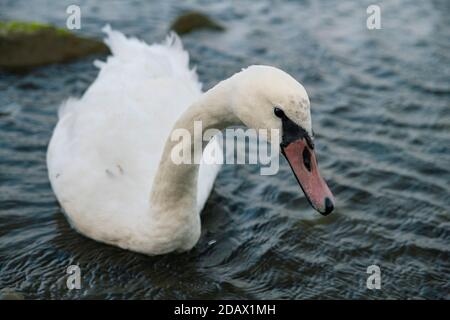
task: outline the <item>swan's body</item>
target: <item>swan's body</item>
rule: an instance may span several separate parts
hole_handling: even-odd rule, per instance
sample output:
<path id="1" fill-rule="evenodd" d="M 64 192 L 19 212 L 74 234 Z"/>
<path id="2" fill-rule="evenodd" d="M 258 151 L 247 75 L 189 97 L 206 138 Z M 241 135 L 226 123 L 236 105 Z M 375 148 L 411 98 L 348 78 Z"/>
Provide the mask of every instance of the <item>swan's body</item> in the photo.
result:
<path id="1" fill-rule="evenodd" d="M 235 89 L 238 77 L 241 83 L 249 83 L 256 75 L 235 76 L 221 83 L 204 95 L 195 73 L 188 68 L 188 56 L 175 36 L 170 37 L 165 44 L 148 45 L 135 39 L 127 39 L 121 33 L 107 29 L 108 37 L 107 42 L 113 54 L 105 63 L 98 63 L 100 70 L 99 76 L 79 100 L 71 99 L 62 106 L 59 112 L 59 120 L 49 145 L 47 163 L 51 185 L 72 226 L 81 233 L 96 240 L 146 254 L 159 254 L 177 250 L 188 250 L 194 246 L 200 235 L 200 213 L 211 190 L 220 165 L 174 165 L 169 156 L 173 143 L 168 138 L 173 128 L 184 128 L 191 130 L 192 120 L 202 120 L 205 128 L 215 128 L 222 129 L 229 125 L 242 123 L 255 127 L 280 127 L 276 119 L 252 119 L 250 109 L 234 109 L 231 92 L 235 90 L 234 97 L 244 104 L 253 105 L 251 93 Z M 289 96 L 286 101 L 293 101 L 300 97 L 302 110 L 289 112 L 310 133 L 309 102 L 303 88 L 293 79 L 286 79 L 287 75 L 276 69 L 268 67 L 253 67 L 258 77 L 272 71 L 274 82 L 283 81 Z M 271 101 L 278 104 L 290 104 L 284 101 Z M 210 141 L 207 148 L 212 148 L 215 141 Z"/>

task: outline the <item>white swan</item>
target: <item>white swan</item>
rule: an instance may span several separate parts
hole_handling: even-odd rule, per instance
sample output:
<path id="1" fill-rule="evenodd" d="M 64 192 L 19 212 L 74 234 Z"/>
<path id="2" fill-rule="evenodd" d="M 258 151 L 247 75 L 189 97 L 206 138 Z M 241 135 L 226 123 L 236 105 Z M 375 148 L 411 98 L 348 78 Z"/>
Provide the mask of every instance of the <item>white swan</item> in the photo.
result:
<path id="1" fill-rule="evenodd" d="M 95 62 L 100 69 L 98 77 L 79 100 L 70 99 L 59 109 L 59 119 L 49 144 L 47 159 L 49 178 L 53 189 L 71 225 L 80 233 L 95 240 L 145 254 L 160 254 L 191 249 L 200 238 L 200 212 L 208 198 L 220 165 L 175 164 L 170 157 L 170 152 L 175 143 L 169 137 L 172 129 L 184 128 L 192 132 L 194 120 L 202 120 L 204 130 L 211 128 L 223 129 L 231 125 L 244 125 L 257 129 L 280 129 L 282 149 L 311 204 L 319 211 L 327 215 L 333 208 L 333 196 L 318 172 L 311 138 L 312 134 L 309 99 L 303 86 L 285 72 L 270 66 L 252 66 L 221 82 L 203 95 L 195 71 L 189 70 L 188 56 L 176 34 L 169 36 L 166 43 L 149 45 L 106 27 L 107 43 L 112 53 L 105 63 Z M 210 148 L 214 142 L 210 142 L 206 148 Z"/>

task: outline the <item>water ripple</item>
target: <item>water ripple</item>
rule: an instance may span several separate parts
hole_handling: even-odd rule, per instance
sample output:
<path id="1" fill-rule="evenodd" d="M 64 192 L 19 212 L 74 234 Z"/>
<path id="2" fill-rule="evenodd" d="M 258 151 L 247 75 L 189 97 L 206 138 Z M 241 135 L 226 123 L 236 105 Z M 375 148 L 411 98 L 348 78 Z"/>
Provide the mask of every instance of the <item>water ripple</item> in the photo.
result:
<path id="1" fill-rule="evenodd" d="M 384 25 L 381 31 L 368 31 L 363 27 L 368 3 L 342 1 L 332 6 L 324 1 L 288 1 L 274 8 L 271 1 L 250 2 L 241 4 L 192 1 L 189 5 L 173 1 L 154 3 L 113 1 L 110 6 L 83 1 L 83 34 L 97 36 L 106 20 L 114 27 L 151 42 L 164 38 L 169 21 L 183 10 L 195 8 L 207 12 L 227 26 L 226 33 L 198 32 L 183 38 L 206 89 L 245 66 L 254 63 L 277 65 L 300 79 L 310 94 L 320 168 L 337 199 L 337 207 L 331 216 L 323 217 L 314 212 L 302 194 L 285 160 L 281 158 L 279 175 L 269 177 L 259 176 L 259 166 L 225 166 L 219 176 L 202 218 L 203 231 L 198 245 L 188 253 L 148 257 L 98 243 L 76 233 L 66 221 L 50 188 L 45 165 L 46 146 L 57 118 L 57 106 L 68 97 L 81 95 L 97 75 L 91 58 L 69 64 L 44 67 L 24 75 L 0 74 L 0 288 L 8 287 L 32 299 L 52 298 L 161 299 L 199 298 L 218 299 L 318 299 L 449 298 L 450 192 L 450 71 L 448 1 L 421 2 L 411 6 L 408 1 L 382 2 Z M 0 19 L 27 20 L 31 15 L 37 20 L 64 25 L 65 2 L 50 8 L 45 0 L 32 4 L 21 0 L 10 2 L 0 13 Z M 73 263 L 82 268 L 82 290 L 66 290 L 66 268 Z M 382 290 L 366 290 L 367 266 L 378 264 L 382 270 Z"/>

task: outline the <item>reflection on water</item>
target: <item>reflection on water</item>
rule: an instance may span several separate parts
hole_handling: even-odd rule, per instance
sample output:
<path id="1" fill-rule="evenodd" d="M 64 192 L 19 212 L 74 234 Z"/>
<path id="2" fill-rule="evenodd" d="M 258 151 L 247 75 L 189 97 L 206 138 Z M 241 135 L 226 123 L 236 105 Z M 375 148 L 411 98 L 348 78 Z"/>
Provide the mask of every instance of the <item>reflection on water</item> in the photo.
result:
<path id="1" fill-rule="evenodd" d="M 202 217 L 203 231 L 199 244 L 190 253 L 151 257 L 128 252 L 84 238 L 71 229 L 63 216 L 49 185 L 45 163 L 46 146 L 55 123 L 57 106 L 69 96 L 80 96 L 97 75 L 91 58 L 70 64 L 45 67 L 21 76 L 0 74 L 0 288 L 9 287 L 29 298 L 398 298 L 448 298 L 450 269 L 449 173 L 450 153 L 450 39 L 449 1 L 412 2 L 407 1 L 381 2 L 383 29 L 370 31 L 365 28 L 366 8 L 371 2 L 289 1 L 273 8 L 271 1 L 249 2 L 234 6 L 230 3 L 213 3 L 197 0 L 185 5 L 166 0 L 160 4 L 137 1 L 82 2 L 82 34 L 100 36 L 100 28 L 108 22 L 118 29 L 151 42 L 163 39 L 171 20 L 184 9 L 196 8 L 207 12 L 227 26 L 226 33 L 199 32 L 185 37 L 184 42 L 207 88 L 245 66 L 256 63 L 276 65 L 292 74 L 304 84 L 311 98 L 320 165 L 337 199 L 337 211 L 324 218 L 309 207 L 285 161 L 281 161 L 281 172 L 275 176 L 260 176 L 257 166 L 224 166 Z M 64 26 L 66 3 L 41 0 L 31 3 L 27 1 L 5 1 L 0 12 L 0 19 L 34 19 Z M 69 291 L 65 287 L 66 269 L 71 263 L 80 265 L 82 272 L 82 290 Z M 366 267 L 378 264 L 382 272 L 382 290 L 366 290 Z"/>

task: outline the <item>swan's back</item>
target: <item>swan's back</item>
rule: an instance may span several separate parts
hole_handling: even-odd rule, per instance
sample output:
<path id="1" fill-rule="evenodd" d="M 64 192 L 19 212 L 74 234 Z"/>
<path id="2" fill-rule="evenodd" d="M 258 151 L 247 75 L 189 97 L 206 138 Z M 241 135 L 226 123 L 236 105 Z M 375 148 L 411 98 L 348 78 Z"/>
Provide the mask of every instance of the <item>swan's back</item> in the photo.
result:
<path id="1" fill-rule="evenodd" d="M 100 69 L 98 77 L 80 99 L 70 99 L 59 109 L 59 120 L 49 145 L 47 160 L 50 181 L 57 197 L 72 224 L 82 233 L 99 240 L 124 246 L 119 238 L 133 237 L 135 230 L 147 214 L 152 183 L 155 176 L 166 139 L 177 118 L 201 95 L 201 86 L 194 71 L 188 69 L 189 59 L 176 35 L 169 36 L 164 44 L 148 45 L 136 39 L 128 38 L 106 26 L 107 43 L 113 54 L 104 62 L 95 62 Z"/>

